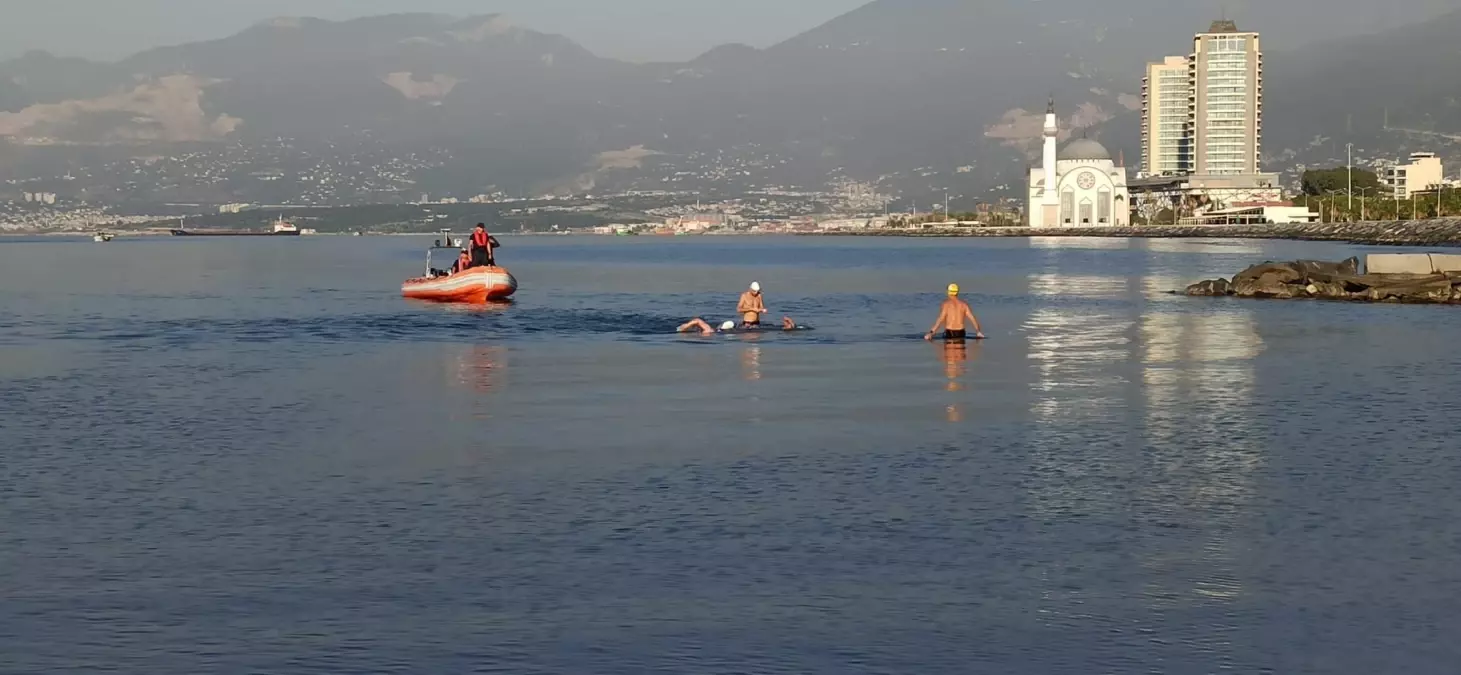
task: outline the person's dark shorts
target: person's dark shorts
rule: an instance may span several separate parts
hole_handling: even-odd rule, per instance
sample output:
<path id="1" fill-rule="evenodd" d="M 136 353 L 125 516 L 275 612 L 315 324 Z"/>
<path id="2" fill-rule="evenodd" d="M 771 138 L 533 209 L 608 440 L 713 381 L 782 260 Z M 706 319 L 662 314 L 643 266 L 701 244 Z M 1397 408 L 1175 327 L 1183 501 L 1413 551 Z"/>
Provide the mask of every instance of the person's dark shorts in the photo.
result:
<path id="1" fill-rule="evenodd" d="M 761 327 L 761 322 L 757 321 L 755 322 L 743 322 L 740 327 L 747 329 L 755 329 Z"/>
<path id="2" fill-rule="evenodd" d="M 944 340 L 957 341 L 964 341 L 966 338 L 966 330 L 945 330 L 943 337 Z"/>

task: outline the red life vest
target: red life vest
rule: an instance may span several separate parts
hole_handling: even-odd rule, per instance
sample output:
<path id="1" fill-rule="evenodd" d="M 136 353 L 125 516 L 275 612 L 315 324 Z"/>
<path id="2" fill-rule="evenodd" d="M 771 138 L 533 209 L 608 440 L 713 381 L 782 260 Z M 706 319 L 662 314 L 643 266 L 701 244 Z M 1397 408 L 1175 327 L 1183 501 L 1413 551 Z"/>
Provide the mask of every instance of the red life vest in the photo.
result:
<path id="1" fill-rule="evenodd" d="M 472 241 L 475 248 L 488 248 L 490 243 L 490 234 L 485 231 L 474 231 L 472 237 Z"/>

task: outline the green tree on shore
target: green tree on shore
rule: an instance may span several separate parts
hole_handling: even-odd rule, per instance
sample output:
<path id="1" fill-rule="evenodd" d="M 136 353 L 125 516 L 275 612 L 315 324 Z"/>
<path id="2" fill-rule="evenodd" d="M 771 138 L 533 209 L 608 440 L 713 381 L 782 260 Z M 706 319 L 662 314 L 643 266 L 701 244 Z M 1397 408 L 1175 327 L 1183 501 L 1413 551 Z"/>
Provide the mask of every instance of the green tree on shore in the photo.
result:
<path id="1" fill-rule="evenodd" d="M 1411 198 L 1397 200 L 1391 197 L 1388 190 L 1357 190 L 1354 195 L 1335 193 L 1320 195 L 1303 195 L 1292 200 L 1297 205 L 1307 206 L 1318 213 L 1322 222 L 1378 221 L 1396 221 L 1423 220 L 1441 217 L 1454 218 L 1461 217 L 1461 190 L 1447 187 L 1439 191 L 1417 193 Z"/>

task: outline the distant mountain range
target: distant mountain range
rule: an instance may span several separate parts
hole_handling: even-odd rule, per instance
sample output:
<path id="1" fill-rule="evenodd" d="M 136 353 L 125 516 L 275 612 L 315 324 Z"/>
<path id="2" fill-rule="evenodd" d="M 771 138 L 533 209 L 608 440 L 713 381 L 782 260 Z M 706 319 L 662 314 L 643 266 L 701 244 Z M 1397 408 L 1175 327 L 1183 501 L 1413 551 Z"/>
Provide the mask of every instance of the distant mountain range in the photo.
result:
<path id="1" fill-rule="evenodd" d="M 751 181 L 817 185 L 836 175 L 869 180 L 913 196 L 956 184 L 971 192 L 1018 181 L 1037 140 L 1044 101 L 1053 94 L 1070 131 L 1099 138 L 1137 163 L 1137 109 L 1142 63 L 1190 50 L 1190 38 L 1214 18 L 1207 9 L 1160 0 L 879 0 L 763 51 L 735 44 L 715 48 L 689 63 L 629 64 L 596 56 L 564 37 L 515 26 L 502 16 L 391 15 L 341 22 L 306 19 L 275 19 L 221 40 L 154 49 L 112 64 L 33 53 L 0 65 L 0 136 L 27 143 L 95 144 L 250 143 L 283 137 L 340 148 L 365 142 L 397 148 L 451 147 L 455 160 L 436 175 L 450 191 L 492 186 L 521 190 L 651 185 L 664 162 L 735 163 Z M 1265 42 L 1265 152 L 1288 163 L 1353 139 L 1378 152 L 1400 152 L 1407 141 L 1383 126 L 1461 135 L 1460 50 L 1452 38 L 1461 28 L 1461 11 L 1434 17 L 1434 0 L 1391 0 L 1382 7 L 1342 7 L 1348 0 L 1287 0 L 1248 4 L 1237 17 L 1241 29 L 1262 31 Z M 31 161 L 35 153 L 0 153 L 2 164 Z M 1385 28 L 1405 16 L 1415 25 Z"/>

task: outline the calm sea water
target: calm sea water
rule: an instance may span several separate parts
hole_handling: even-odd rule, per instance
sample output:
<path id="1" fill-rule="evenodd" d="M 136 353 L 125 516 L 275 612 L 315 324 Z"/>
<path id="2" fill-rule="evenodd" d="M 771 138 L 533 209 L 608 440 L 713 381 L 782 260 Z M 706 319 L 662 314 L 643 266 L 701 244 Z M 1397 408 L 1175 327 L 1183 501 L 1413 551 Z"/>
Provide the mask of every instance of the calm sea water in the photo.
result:
<path id="1" fill-rule="evenodd" d="M 505 238 L 500 256 L 522 282 L 516 305 L 484 312 L 409 303 L 397 297 L 400 280 L 419 271 L 425 238 L 290 239 L 0 240 L 0 672 L 191 673 L 1455 673 L 1461 660 L 1461 377 L 1461 311 L 1452 308 L 1188 299 L 1163 292 L 1268 259 L 1341 258 L 1364 249 L 1334 245 L 1213 241 L 662 238 Z M 818 328 L 803 334 L 702 338 L 670 334 L 688 316 L 725 319 L 750 280 L 765 285 L 768 308 Z M 947 282 L 962 284 L 990 339 L 958 350 L 921 341 Z"/>

